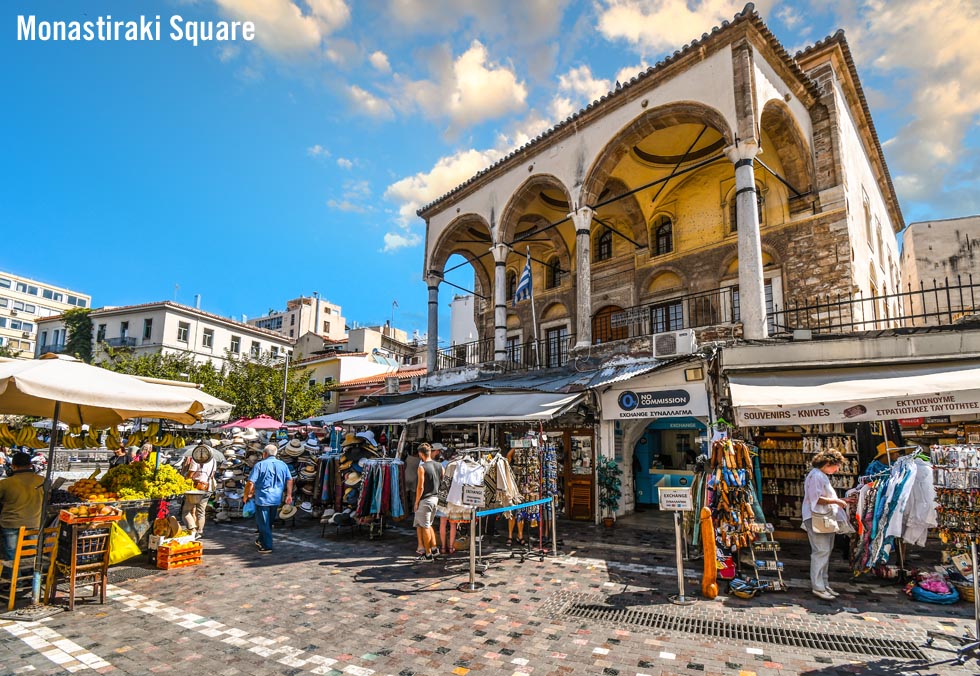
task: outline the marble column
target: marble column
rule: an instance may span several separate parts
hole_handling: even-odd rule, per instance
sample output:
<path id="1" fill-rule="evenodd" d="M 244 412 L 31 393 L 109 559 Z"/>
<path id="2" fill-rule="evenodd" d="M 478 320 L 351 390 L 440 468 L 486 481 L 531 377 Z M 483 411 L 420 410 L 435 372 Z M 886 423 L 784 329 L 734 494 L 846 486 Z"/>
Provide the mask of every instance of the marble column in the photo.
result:
<path id="1" fill-rule="evenodd" d="M 428 288 L 428 318 L 427 367 L 427 372 L 432 373 L 438 369 L 438 290 L 439 284 L 442 280 L 442 276 L 437 274 L 430 274 L 426 276 L 426 281 Z"/>
<path id="2" fill-rule="evenodd" d="M 757 193 L 754 170 L 754 159 L 760 151 L 759 146 L 753 141 L 741 141 L 735 146 L 728 147 L 725 152 L 735 167 L 736 189 L 735 193 L 738 235 L 738 270 L 740 319 L 743 325 L 743 337 L 748 340 L 766 339 L 768 333 L 767 326 L 760 228 L 757 206 Z"/>
<path id="3" fill-rule="evenodd" d="M 494 300 L 494 360 L 498 362 L 505 361 L 507 357 L 506 350 L 506 270 L 505 266 L 507 257 L 510 251 L 509 247 L 503 244 L 497 244 L 490 248 L 495 263 L 493 296 Z"/>
<path id="4" fill-rule="evenodd" d="M 576 275 L 575 279 L 576 289 L 576 348 L 589 346 L 592 342 L 591 329 L 592 300 L 591 287 L 591 226 L 593 215 L 593 210 L 587 207 L 582 207 L 569 214 L 574 224 L 576 232 Z"/>

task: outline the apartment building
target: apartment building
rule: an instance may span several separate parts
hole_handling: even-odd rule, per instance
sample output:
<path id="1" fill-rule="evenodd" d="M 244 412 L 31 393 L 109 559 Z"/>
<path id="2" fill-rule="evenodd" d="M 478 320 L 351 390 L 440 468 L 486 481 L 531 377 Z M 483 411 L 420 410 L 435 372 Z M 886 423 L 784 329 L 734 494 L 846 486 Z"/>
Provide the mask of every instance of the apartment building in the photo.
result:
<path id="1" fill-rule="evenodd" d="M 128 306 L 100 308 L 91 312 L 93 349 L 93 361 L 98 362 L 106 359 L 110 350 L 128 350 L 136 354 L 153 353 L 192 354 L 197 361 L 203 362 L 209 360 L 219 368 L 227 361 L 228 355 L 244 355 L 256 358 L 267 352 L 274 357 L 292 351 L 294 341 L 278 333 L 170 301 Z M 64 350 L 65 324 L 61 315 L 44 319 L 39 322 L 38 357 L 45 352 L 58 352 Z"/>
<path id="2" fill-rule="evenodd" d="M 267 315 L 247 320 L 249 325 L 275 332 L 294 340 L 308 333 L 313 333 L 332 340 L 339 340 L 344 338 L 346 334 L 345 320 L 341 313 L 341 307 L 315 296 L 313 297 L 302 297 L 288 301 L 284 311 L 270 310 Z"/>
<path id="3" fill-rule="evenodd" d="M 45 318 L 60 315 L 67 310 L 74 308 L 86 308 L 90 306 L 92 296 L 4 271 L 0 271 L 0 344 L 27 357 L 33 354 L 38 340 L 38 321 Z M 64 342 L 64 332 L 57 337 L 51 335 L 50 340 Z"/>

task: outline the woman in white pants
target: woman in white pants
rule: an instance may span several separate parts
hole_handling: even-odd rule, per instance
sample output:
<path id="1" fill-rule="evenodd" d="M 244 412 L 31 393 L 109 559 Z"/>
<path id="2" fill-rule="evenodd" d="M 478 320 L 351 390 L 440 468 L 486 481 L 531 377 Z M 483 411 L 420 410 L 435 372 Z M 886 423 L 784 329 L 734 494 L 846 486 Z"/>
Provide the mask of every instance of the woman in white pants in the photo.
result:
<path id="1" fill-rule="evenodd" d="M 812 464 L 813 468 L 806 477 L 802 510 L 803 526 L 807 533 L 811 548 L 811 567 L 810 572 L 812 591 L 815 596 L 827 600 L 832 600 L 839 595 L 828 585 L 829 563 L 833 551 L 836 532 L 817 532 L 812 521 L 829 517 L 839 523 L 846 520 L 846 502 L 838 498 L 829 477 L 838 472 L 845 459 L 839 450 L 829 449 L 818 453 L 813 457 Z"/>

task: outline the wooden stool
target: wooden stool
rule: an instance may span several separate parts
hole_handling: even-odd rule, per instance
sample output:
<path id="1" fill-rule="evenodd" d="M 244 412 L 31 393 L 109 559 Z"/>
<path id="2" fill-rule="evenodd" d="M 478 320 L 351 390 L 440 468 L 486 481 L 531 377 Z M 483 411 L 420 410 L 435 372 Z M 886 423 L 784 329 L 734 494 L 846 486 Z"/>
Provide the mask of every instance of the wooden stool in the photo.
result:
<path id="1" fill-rule="evenodd" d="M 89 598 L 98 597 L 100 603 L 105 604 L 107 587 L 110 546 L 110 530 L 113 522 L 92 522 L 94 523 L 62 524 L 61 541 L 53 576 L 47 592 L 49 602 L 57 596 L 59 581 L 67 581 L 67 590 L 69 610 L 73 610 L 78 587 L 92 585 L 92 593 Z"/>
<path id="2" fill-rule="evenodd" d="M 11 563 L 11 575 L 8 605 L 8 611 L 14 610 L 18 579 L 29 563 L 33 568 L 34 560 L 40 545 L 42 554 L 46 559 L 45 585 L 50 584 L 50 580 L 54 570 L 53 564 L 56 557 L 59 527 L 46 528 L 41 538 L 39 529 L 20 527 L 14 557 Z M 22 576 L 32 582 L 33 574 Z"/>

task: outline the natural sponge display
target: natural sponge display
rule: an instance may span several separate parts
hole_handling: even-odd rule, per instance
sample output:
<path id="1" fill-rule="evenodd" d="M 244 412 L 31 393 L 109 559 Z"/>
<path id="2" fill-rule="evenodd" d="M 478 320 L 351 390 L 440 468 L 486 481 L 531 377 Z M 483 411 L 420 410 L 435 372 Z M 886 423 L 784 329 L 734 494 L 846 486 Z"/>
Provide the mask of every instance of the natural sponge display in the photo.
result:
<path id="1" fill-rule="evenodd" d="M 193 483 L 184 478 L 170 465 L 160 465 L 154 477 L 154 468 L 151 463 L 144 461 L 111 468 L 100 481 L 101 485 L 110 492 L 117 494 L 119 499 L 125 500 L 165 498 L 182 494 L 193 489 Z"/>

